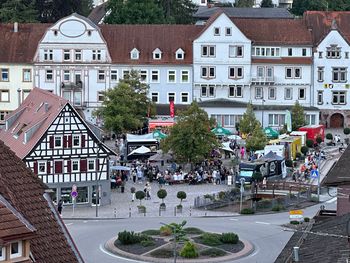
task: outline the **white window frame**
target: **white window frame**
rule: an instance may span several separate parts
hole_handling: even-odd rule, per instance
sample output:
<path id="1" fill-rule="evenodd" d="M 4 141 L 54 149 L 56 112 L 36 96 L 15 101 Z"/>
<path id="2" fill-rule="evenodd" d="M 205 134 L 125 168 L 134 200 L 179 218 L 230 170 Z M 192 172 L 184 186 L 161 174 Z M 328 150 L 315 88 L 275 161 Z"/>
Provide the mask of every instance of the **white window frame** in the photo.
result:
<path id="1" fill-rule="evenodd" d="M 276 114 L 270 113 L 272 114 L 268 114 L 268 126 L 276 127 L 280 127 L 284 125 L 285 123 L 285 114 Z M 270 116 L 272 116 L 272 122 L 270 122 Z M 281 117 L 284 116 L 284 118 Z M 281 120 L 284 119 L 284 121 Z"/>
<path id="2" fill-rule="evenodd" d="M 1 67 L 0 72 L 1 70 L 0 81 L 5 82 L 9 82 L 9 68 L 2 68 Z M 5 78 L 4 79 L 3 74 L 6 74 L 7 77 Z"/>
<path id="3" fill-rule="evenodd" d="M 200 70 L 201 70 L 201 78 L 206 79 L 215 79 L 216 77 L 216 67 L 214 66 L 202 66 Z M 214 74 L 212 77 L 210 73 L 210 69 L 214 69 Z M 203 71 L 204 67 L 206 69 L 206 73 L 207 74 L 203 75 Z"/>
<path id="4" fill-rule="evenodd" d="M 176 70 L 168 70 L 167 73 L 167 83 L 176 83 Z M 170 81 L 170 76 L 173 76 L 174 78 L 174 80 L 172 81 Z"/>
<path id="5" fill-rule="evenodd" d="M 181 103 L 189 103 L 189 93 L 187 92 L 181 92 Z M 187 97 L 187 101 L 182 100 L 184 99 L 182 98 Z"/>
<path id="6" fill-rule="evenodd" d="M 337 83 L 343 83 L 347 82 L 347 67 L 332 67 L 332 82 Z M 338 76 L 338 80 L 336 80 L 334 79 L 334 75 L 336 72 Z M 346 78 L 345 79 L 341 79 L 342 75 Z"/>
<path id="7" fill-rule="evenodd" d="M 214 36 L 220 36 L 220 27 L 214 27 Z"/>
<path id="8" fill-rule="evenodd" d="M 160 71 L 158 70 L 151 70 L 151 77 L 150 82 L 153 83 L 160 83 Z M 153 76 L 157 76 L 157 80 L 155 80 L 157 81 L 153 80 Z"/>
<path id="9" fill-rule="evenodd" d="M 288 48 L 287 51 L 287 55 L 289 56 L 293 56 L 293 49 L 292 48 Z"/>
<path id="10" fill-rule="evenodd" d="M 31 69 L 23 69 L 22 72 L 22 82 L 31 82 L 32 80 L 32 73 Z M 28 77 L 29 75 L 29 79 Z"/>
<path id="11" fill-rule="evenodd" d="M 180 82 L 183 83 L 189 83 L 190 81 L 190 74 L 189 70 L 181 70 L 181 75 Z M 187 76 L 187 81 L 185 80 L 184 82 L 183 77 L 186 76 Z"/>
<path id="12" fill-rule="evenodd" d="M 77 148 L 81 147 L 81 135 L 74 135 L 73 133 L 72 138 L 72 148 Z M 78 145 L 74 145 L 74 137 L 77 138 L 78 138 Z"/>
<path id="13" fill-rule="evenodd" d="M 225 27 L 225 35 L 228 36 L 232 36 L 232 27 Z"/>
<path id="14" fill-rule="evenodd" d="M 45 161 L 38 161 L 38 175 L 45 174 L 47 173 L 47 162 Z M 44 171 L 40 171 L 40 165 L 42 165 L 42 163 L 44 167 Z"/>
<path id="15" fill-rule="evenodd" d="M 111 69 L 110 74 L 111 83 L 112 82 L 118 82 L 118 70 L 116 69 Z"/>
<path id="16" fill-rule="evenodd" d="M 274 87 L 269 87 L 268 90 L 268 99 L 271 100 L 276 100 L 277 94 L 276 95 L 277 89 Z M 271 95 L 270 92 L 273 91 L 273 95 L 275 96 L 269 96 Z"/>
<path id="17" fill-rule="evenodd" d="M 106 80 L 106 71 L 104 70 L 97 70 L 97 82 L 105 82 Z M 100 76 L 103 76 L 103 79 L 100 79 Z"/>
<path id="18" fill-rule="evenodd" d="M 293 88 L 289 87 L 286 87 L 285 90 L 284 99 L 287 100 L 292 100 L 293 98 Z M 291 91 L 290 92 L 290 96 L 288 98 L 287 95 L 287 90 Z"/>
<path id="19" fill-rule="evenodd" d="M 101 61 L 102 59 L 102 50 L 92 50 L 92 61 Z"/>
<path id="20" fill-rule="evenodd" d="M 295 80 L 296 79 L 301 79 L 302 77 L 302 67 L 294 67 L 293 70 Z M 297 75 L 296 73 L 298 69 L 300 73 L 298 74 L 300 74 L 297 78 L 296 74 Z"/>
<path id="21" fill-rule="evenodd" d="M 63 61 L 70 61 L 71 59 L 71 50 L 69 49 L 63 49 Z M 68 57 L 69 58 L 66 58 L 66 54 Z"/>
<path id="22" fill-rule="evenodd" d="M 202 45 L 201 48 L 201 57 L 212 57 L 212 58 L 216 57 L 216 46 L 214 45 Z M 207 54 L 204 54 L 204 50 L 206 49 Z M 211 51 L 213 51 L 213 54 L 211 54 Z"/>
<path id="23" fill-rule="evenodd" d="M 151 101 L 155 103 L 159 103 L 159 92 L 151 92 Z M 152 99 L 155 98 L 156 95 L 157 100 L 155 101 Z"/>
<path id="24" fill-rule="evenodd" d="M 253 52 L 252 56 L 261 57 L 280 57 L 280 48 L 278 47 L 265 47 L 261 46 L 263 47 L 255 47 L 253 48 Z"/>
<path id="25" fill-rule="evenodd" d="M 324 67 L 318 67 L 317 72 L 317 81 L 319 82 L 323 82 L 324 80 Z"/>
<path id="26" fill-rule="evenodd" d="M 157 48 L 152 52 L 153 56 L 153 59 L 156 60 L 161 60 L 162 58 L 162 51 L 158 48 Z"/>
<path id="27" fill-rule="evenodd" d="M 318 105 L 322 105 L 324 103 L 323 100 L 323 91 L 318 90 L 317 93 L 317 103 Z"/>
<path id="28" fill-rule="evenodd" d="M 286 67 L 285 70 L 285 78 L 288 79 L 293 79 L 293 67 Z M 289 71 L 290 69 L 290 76 L 288 76 L 287 72 Z"/>
<path id="29" fill-rule="evenodd" d="M 302 55 L 303 57 L 307 56 L 307 49 L 306 48 L 302 48 Z"/>
<path id="30" fill-rule="evenodd" d="M 140 81 L 146 83 L 148 82 L 148 70 L 142 69 L 138 71 L 140 72 L 139 73 Z"/>
<path id="31" fill-rule="evenodd" d="M 264 94 L 263 87 L 255 87 L 255 99 L 263 99 L 264 96 L 263 92 Z M 257 91 L 260 90 L 261 91 L 261 95 L 259 96 L 257 95 L 259 95 Z"/>
<path id="32" fill-rule="evenodd" d="M 74 172 L 79 172 L 80 170 L 80 160 L 76 159 L 73 159 L 71 163 L 71 171 Z M 74 170 L 73 167 L 74 169 L 74 163 L 78 163 L 77 164 L 78 169 Z"/>
<path id="33" fill-rule="evenodd" d="M 173 94 L 174 100 L 173 101 L 175 104 L 176 100 L 176 92 L 168 92 L 167 95 L 167 102 L 170 103 L 170 94 Z"/>
<path id="34" fill-rule="evenodd" d="M 330 45 L 330 46 L 326 48 L 326 58 L 329 59 L 340 59 L 341 57 L 341 47 L 338 47 L 338 45 Z"/>
<path id="35" fill-rule="evenodd" d="M 130 59 L 133 60 L 138 60 L 139 58 L 139 53 L 141 53 L 137 50 L 139 49 L 134 48 L 130 53 Z"/>
<path id="36" fill-rule="evenodd" d="M 53 50 L 51 49 L 44 49 L 43 54 L 43 60 L 46 61 L 53 61 Z"/>
<path id="37" fill-rule="evenodd" d="M 103 102 L 104 100 L 105 95 L 105 91 L 97 91 L 97 101 L 99 102 Z M 103 99 L 102 100 L 100 99 L 102 96 Z"/>
<path id="38" fill-rule="evenodd" d="M 82 61 L 82 53 L 83 53 L 81 49 L 75 49 L 74 52 L 74 57 L 75 61 Z M 80 58 L 78 58 L 79 55 Z"/>
<path id="39" fill-rule="evenodd" d="M 12 242 L 11 243 L 9 247 L 10 247 L 10 259 L 18 258 L 23 256 L 23 246 L 22 241 L 18 240 L 20 241 Z M 18 244 L 18 253 L 13 253 L 12 255 L 12 244 L 13 244 L 16 243 Z"/>
<path id="40" fill-rule="evenodd" d="M 125 69 L 121 72 L 123 72 L 123 76 L 122 74 L 123 79 L 126 79 L 127 76 L 131 74 L 129 73 L 132 72 L 128 69 Z"/>
<path id="41" fill-rule="evenodd" d="M 335 105 L 346 105 L 347 101 L 346 99 L 347 97 L 347 92 L 345 91 L 332 91 L 332 104 Z M 333 102 L 334 98 L 335 95 L 338 98 L 338 102 L 336 103 Z M 340 103 L 340 98 L 343 97 L 344 97 L 344 102 L 342 103 Z"/>
<path id="42" fill-rule="evenodd" d="M 299 88 L 298 91 L 298 99 L 301 100 L 306 100 L 306 88 Z M 303 99 L 300 95 L 301 90 L 304 90 L 304 97 Z"/>
<path id="43" fill-rule="evenodd" d="M 54 70 L 52 69 L 49 69 L 45 70 L 45 82 L 54 82 Z M 52 75 L 52 79 L 51 80 L 47 78 L 48 75 Z M 51 74 L 47 72 L 51 71 Z"/>
<path id="44" fill-rule="evenodd" d="M 87 171 L 96 171 L 96 160 L 94 159 L 87 159 Z M 90 169 L 90 162 L 94 163 L 93 164 L 93 169 Z"/>
<path id="45" fill-rule="evenodd" d="M 1 253 L 0 260 L 0 261 L 4 261 L 6 257 L 6 248 L 4 246 L 0 246 Z"/>
<path id="46" fill-rule="evenodd" d="M 71 80 L 71 74 L 70 70 L 63 70 L 62 72 L 63 78 L 63 82 L 70 82 Z M 66 76 L 68 76 L 68 79 L 66 79 Z"/>
<path id="47" fill-rule="evenodd" d="M 10 102 L 10 90 L 6 89 L 7 90 L 3 89 L 0 89 L 0 102 Z M 3 93 L 6 94 L 7 94 L 7 100 L 4 96 L 3 98 Z"/>
<path id="48" fill-rule="evenodd" d="M 57 149 L 62 149 L 63 147 L 63 139 L 62 135 L 55 135 L 54 138 L 54 148 Z M 59 139 L 60 139 L 61 145 L 60 146 L 56 146 L 56 138 Z"/>
<path id="49" fill-rule="evenodd" d="M 202 84 L 200 87 L 201 90 L 200 91 L 201 97 L 215 97 L 216 89 L 215 90 L 215 85 L 211 84 L 207 85 L 208 84 Z M 213 92 L 212 96 L 210 93 L 210 89 L 213 88 Z M 205 92 L 206 91 L 204 95 L 203 94 L 203 88 L 205 88 Z"/>
<path id="50" fill-rule="evenodd" d="M 178 60 L 184 60 L 184 57 L 185 53 L 181 48 L 179 49 L 175 52 L 175 59 Z"/>
<path id="51" fill-rule="evenodd" d="M 244 67 L 229 67 L 228 70 L 228 78 L 233 79 L 240 79 L 244 78 Z M 231 69 L 235 70 L 234 71 L 233 77 L 231 74 Z M 239 70 L 240 68 L 241 70 L 241 75 L 238 74 Z"/>

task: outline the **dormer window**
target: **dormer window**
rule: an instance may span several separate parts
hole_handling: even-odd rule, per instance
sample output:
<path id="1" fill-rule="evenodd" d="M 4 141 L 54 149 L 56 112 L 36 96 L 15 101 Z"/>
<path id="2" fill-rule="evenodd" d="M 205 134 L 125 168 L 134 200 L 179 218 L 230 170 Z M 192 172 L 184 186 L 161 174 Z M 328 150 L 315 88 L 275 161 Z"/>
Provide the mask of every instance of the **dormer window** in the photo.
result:
<path id="1" fill-rule="evenodd" d="M 160 49 L 158 48 L 156 48 L 153 52 L 153 59 L 156 60 L 160 60 L 162 56 L 162 53 Z"/>
<path id="2" fill-rule="evenodd" d="M 134 48 L 130 53 L 130 57 L 132 60 L 136 60 L 139 59 L 139 55 L 140 51 L 139 53 L 138 49 Z"/>
<path id="3" fill-rule="evenodd" d="M 183 60 L 184 59 L 184 55 L 186 53 L 180 48 L 176 51 L 175 55 L 177 60 Z"/>
<path id="4" fill-rule="evenodd" d="M 215 36 L 219 36 L 220 34 L 220 28 L 219 27 L 215 27 L 214 30 L 214 34 Z"/>
<path id="5" fill-rule="evenodd" d="M 327 58 L 334 59 L 341 58 L 341 47 L 339 47 L 336 45 L 332 45 L 329 47 L 327 47 L 327 52 L 326 54 Z"/>
<path id="6" fill-rule="evenodd" d="M 232 34 L 232 28 L 231 27 L 227 27 L 226 26 L 225 31 L 226 36 L 231 36 Z"/>
<path id="7" fill-rule="evenodd" d="M 17 241 L 19 242 L 14 242 L 10 244 L 10 259 L 17 258 L 22 256 L 22 241 Z"/>

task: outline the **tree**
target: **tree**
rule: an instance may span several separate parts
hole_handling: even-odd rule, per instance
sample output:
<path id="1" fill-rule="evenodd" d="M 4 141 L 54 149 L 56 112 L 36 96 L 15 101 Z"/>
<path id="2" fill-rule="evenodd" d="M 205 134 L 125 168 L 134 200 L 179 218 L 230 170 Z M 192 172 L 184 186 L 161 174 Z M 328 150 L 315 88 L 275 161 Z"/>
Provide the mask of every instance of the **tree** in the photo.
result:
<path id="1" fill-rule="evenodd" d="M 246 143 L 246 149 L 252 151 L 263 150 L 266 145 L 268 141 L 266 136 L 262 128 L 259 123 L 257 123 L 253 131 L 252 135 L 247 138 Z"/>
<path id="2" fill-rule="evenodd" d="M 110 0 L 107 5 L 106 9 L 108 14 L 104 20 L 105 23 L 110 24 L 161 24 L 165 22 L 163 11 L 160 5 L 154 0 L 135 0 L 131 1 L 115 0 Z"/>
<path id="3" fill-rule="evenodd" d="M 149 86 L 141 82 L 137 71 L 131 71 L 129 75 L 124 79 L 114 88 L 105 92 L 105 99 L 103 102 L 102 107 L 94 112 L 94 116 L 99 116 L 103 118 L 105 128 L 113 131 L 117 134 L 123 133 L 129 131 L 138 130 L 142 128 L 146 120 L 152 106 L 151 102 L 147 96 Z"/>
<path id="4" fill-rule="evenodd" d="M 79 13 L 80 14 L 86 17 L 88 16 L 94 7 L 93 2 L 93 0 L 81 0 L 81 5 Z"/>
<path id="5" fill-rule="evenodd" d="M 302 16 L 305 11 L 310 10 L 327 10 L 327 6 L 328 6 L 327 0 L 294 0 L 293 3 L 293 5 L 291 11 L 294 15 L 301 16 Z M 331 0 L 333 1 L 335 0 Z"/>
<path id="6" fill-rule="evenodd" d="M 184 24 L 190 24 L 194 23 L 194 21 L 193 14 L 196 12 L 197 8 L 195 4 L 194 4 L 192 0 L 160 0 L 160 4 L 163 10 L 164 16 L 167 23 Z"/>
<path id="7" fill-rule="evenodd" d="M 170 129 L 170 134 L 162 143 L 161 147 L 166 152 L 172 150 L 177 160 L 181 162 L 185 162 L 193 164 L 204 160 L 213 148 L 218 145 L 215 135 L 210 131 L 210 127 L 214 124 L 209 119 L 207 113 L 197 105 L 199 104 L 193 101 L 189 108 L 179 114 L 177 123 Z"/>
<path id="8" fill-rule="evenodd" d="M 37 22 L 36 17 L 37 19 L 37 12 L 35 8 L 34 1 L 28 0 L 8 0 L 6 1 L 2 1 L 2 3 L 0 7 L 0 21 L 3 23 L 10 23 L 17 22 L 24 23 L 33 22 Z"/>
<path id="9" fill-rule="evenodd" d="M 254 0 L 237 0 L 235 3 L 235 7 L 249 7 L 249 8 L 253 7 L 253 6 L 255 2 Z"/>
<path id="10" fill-rule="evenodd" d="M 305 121 L 304 110 L 302 106 L 300 105 L 298 101 L 297 100 L 292 108 L 291 114 L 292 120 L 292 130 L 299 130 L 297 129 L 305 125 Z"/>
<path id="11" fill-rule="evenodd" d="M 259 122 L 256 118 L 253 108 L 253 106 L 250 102 L 247 106 L 246 112 L 244 113 L 242 118 L 239 124 L 239 128 L 240 132 L 249 135 L 247 134 L 252 134 L 252 133 L 256 126 Z"/>
<path id="12" fill-rule="evenodd" d="M 260 3 L 260 7 L 265 8 L 269 8 L 274 7 L 274 5 L 272 1 L 273 0 L 262 0 L 261 5 Z"/>

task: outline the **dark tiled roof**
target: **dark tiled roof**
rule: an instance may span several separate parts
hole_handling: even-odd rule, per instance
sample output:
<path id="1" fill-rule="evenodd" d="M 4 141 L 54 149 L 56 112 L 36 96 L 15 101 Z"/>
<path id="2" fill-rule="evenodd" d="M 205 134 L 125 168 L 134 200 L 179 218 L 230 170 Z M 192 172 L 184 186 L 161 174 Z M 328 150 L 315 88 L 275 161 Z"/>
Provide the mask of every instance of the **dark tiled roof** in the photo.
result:
<path id="1" fill-rule="evenodd" d="M 300 243 L 299 256 L 300 262 L 305 263 L 323 263 L 346 262 L 350 259 L 349 254 L 350 250 L 347 238 L 347 224 L 350 219 L 350 214 L 343 215 L 345 216 L 324 218 L 321 216 L 315 218 L 315 222 L 310 231 L 311 233 L 304 235 L 304 240 Z M 286 261 L 291 254 L 294 246 L 296 246 L 303 233 L 297 232 L 291 238 L 274 263 L 280 263 L 293 262 L 291 261 Z M 329 236 L 324 234 L 330 234 Z"/>
<path id="2" fill-rule="evenodd" d="M 350 147 L 348 146 L 345 151 L 337 162 L 329 172 L 323 182 L 324 185 L 331 186 L 335 186 L 345 184 L 349 185 L 350 181 L 350 176 L 349 172 L 350 168 Z"/>
<path id="3" fill-rule="evenodd" d="M 128 65 L 147 64 L 191 64 L 193 55 L 192 52 L 192 41 L 204 26 L 186 25 L 100 25 L 101 31 L 107 43 L 108 47 L 113 63 L 128 64 Z M 180 47 L 185 53 L 184 60 L 177 60 L 175 57 L 175 53 Z M 139 50 L 139 59 L 135 60 L 130 59 L 130 52 L 135 48 Z M 153 52 L 158 47 L 162 53 L 162 58 L 159 60 L 153 60 Z"/>
<path id="4" fill-rule="evenodd" d="M 204 107 L 211 108 L 215 107 L 234 108 L 245 108 L 247 107 L 247 103 L 234 100 L 226 99 L 220 99 L 206 100 L 198 103 L 200 107 Z M 253 104 L 254 111 L 255 110 L 289 110 L 294 106 L 292 105 L 261 105 Z M 318 108 L 314 107 L 304 107 L 305 110 L 312 111 L 318 111 Z"/>
<path id="5" fill-rule="evenodd" d="M 39 42 L 43 36 L 46 30 L 51 24 L 23 24 L 19 23 L 18 32 L 13 32 L 13 24 L 0 24 L 0 33 L 1 37 L 0 46 L 0 63 L 32 63 Z"/>
<path id="6" fill-rule="evenodd" d="M 106 14 L 106 8 L 107 2 L 105 2 L 95 7 L 88 16 L 89 19 L 96 24 L 99 24 L 102 20 Z"/>
<path id="7" fill-rule="evenodd" d="M 253 19 L 231 18 L 233 22 L 242 32 L 247 38 L 252 40 L 254 45 L 307 45 L 312 46 L 312 37 L 310 32 L 307 28 L 304 21 L 301 19 Z"/>
<path id="8" fill-rule="evenodd" d="M 21 159 L 16 156 L 1 140 L 0 143 L 0 194 L 37 230 L 35 236 L 31 241 L 31 251 L 36 263 L 68 263 L 83 262 L 78 252 L 63 223 L 58 215 L 51 202 L 45 193 L 46 186 L 42 183 L 38 177 L 28 169 Z"/>
<path id="9" fill-rule="evenodd" d="M 194 15 L 195 18 L 203 19 L 207 19 L 220 10 L 222 10 L 230 17 L 253 18 L 277 18 L 290 19 L 294 17 L 287 9 L 279 8 L 244 8 L 222 7 L 199 7 L 197 11 Z"/>
<path id="10" fill-rule="evenodd" d="M 270 64 L 296 64 L 311 65 L 312 63 L 312 58 L 304 57 L 283 57 L 281 58 L 270 58 L 266 59 L 262 58 L 254 58 L 252 59 L 252 63 L 263 64 L 267 63 Z"/>
<path id="11" fill-rule="evenodd" d="M 350 11 L 306 11 L 304 14 L 304 19 L 308 27 L 312 29 L 313 41 L 316 46 L 330 31 L 332 26 L 333 19 L 336 23 L 337 27 L 339 31 L 348 42 L 350 42 L 350 26 L 349 28 L 350 20 Z"/>

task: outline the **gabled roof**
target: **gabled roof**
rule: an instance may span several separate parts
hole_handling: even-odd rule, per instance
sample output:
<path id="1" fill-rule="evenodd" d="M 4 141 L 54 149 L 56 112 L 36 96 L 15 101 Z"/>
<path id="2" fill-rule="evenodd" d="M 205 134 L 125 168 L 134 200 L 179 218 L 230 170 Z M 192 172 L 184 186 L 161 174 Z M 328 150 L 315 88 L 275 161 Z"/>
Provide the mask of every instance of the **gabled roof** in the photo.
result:
<path id="1" fill-rule="evenodd" d="M 20 239 L 21 240 L 31 238 L 33 237 L 36 230 L 9 202 L 0 194 L 0 245 L 7 244 L 5 243 Z"/>
<path id="2" fill-rule="evenodd" d="M 25 24 L 19 23 L 18 28 L 18 32 L 14 32 L 14 24 L 0 24 L 0 33 L 1 37 L 0 46 L 0 63 L 32 63 L 37 47 L 39 42 L 43 36 L 46 30 L 51 24 Z"/>
<path id="3" fill-rule="evenodd" d="M 336 23 L 338 32 L 343 36 L 348 43 L 350 43 L 350 26 L 349 28 L 350 20 L 350 11 L 305 11 L 303 18 L 308 28 L 312 29 L 313 43 L 315 45 L 319 44 L 326 36 L 332 29 L 332 25 L 334 25 L 334 21 Z"/>
<path id="4" fill-rule="evenodd" d="M 0 140 L 2 140 L 22 159 L 32 150 L 67 103 L 68 101 L 47 91 L 42 90 L 38 88 L 34 88 L 20 106 L 20 107 L 6 116 L 5 121 L 5 128 L 0 131 Z M 17 138 L 16 133 L 21 129 L 23 130 Z M 27 135 L 35 131 L 31 136 Z M 26 134 L 28 139 L 25 138 Z"/>
<path id="5" fill-rule="evenodd" d="M 198 33 L 204 26 L 186 25 L 101 25 L 100 27 L 103 36 L 107 43 L 110 54 L 112 59 L 112 63 L 133 65 L 136 64 L 191 64 L 193 58 L 192 47 L 192 43 Z M 186 53 L 185 60 L 176 60 L 175 51 L 181 47 Z M 140 51 L 140 55 L 139 59 L 135 61 L 130 58 L 130 50 L 136 47 Z M 162 60 L 154 60 L 152 53 L 158 47 L 162 52 Z"/>
<path id="6" fill-rule="evenodd" d="M 57 212 L 50 199 L 45 191 L 46 186 L 42 183 L 38 177 L 28 169 L 22 160 L 0 140 L 0 193 L 7 202 L 19 213 L 36 229 L 35 235 L 31 240 L 31 253 L 36 263 L 68 263 L 83 262 L 63 222 Z"/>
<path id="7" fill-rule="evenodd" d="M 242 32 L 246 37 L 253 41 L 253 45 L 307 45 L 312 46 L 312 39 L 311 34 L 307 28 L 303 20 L 299 19 L 253 19 L 231 18 L 233 22 Z"/>
<path id="8" fill-rule="evenodd" d="M 347 184 L 350 184 L 350 176 L 349 172 L 350 168 L 350 147 L 348 146 L 342 155 L 337 162 L 329 172 L 325 178 L 323 182 L 324 185 L 329 186 L 335 186 Z"/>
<path id="9" fill-rule="evenodd" d="M 193 16 L 199 19 L 207 19 L 217 12 L 218 10 L 222 10 L 230 17 L 253 18 L 257 18 L 261 19 L 265 18 L 288 19 L 292 19 L 293 15 L 286 9 L 282 8 L 244 8 L 222 7 L 208 7 L 200 6 L 197 11 Z"/>

